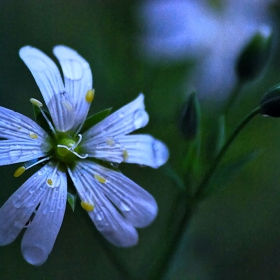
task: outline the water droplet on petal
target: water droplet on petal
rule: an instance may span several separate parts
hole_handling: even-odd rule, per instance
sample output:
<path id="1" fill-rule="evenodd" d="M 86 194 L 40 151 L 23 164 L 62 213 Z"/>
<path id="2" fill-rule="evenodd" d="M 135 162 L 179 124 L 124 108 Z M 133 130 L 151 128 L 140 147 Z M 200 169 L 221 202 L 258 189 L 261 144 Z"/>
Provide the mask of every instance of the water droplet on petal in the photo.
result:
<path id="1" fill-rule="evenodd" d="M 163 164 L 167 161 L 169 154 L 168 156 L 168 151 L 164 144 L 161 142 L 157 140 L 154 140 L 154 142 L 152 146 L 155 162 L 157 166 L 161 166 Z"/>
<path id="2" fill-rule="evenodd" d="M 11 145 L 9 149 L 9 156 L 12 162 L 17 160 L 21 157 L 22 153 L 22 150 L 20 149 L 20 145 Z"/>
<path id="3" fill-rule="evenodd" d="M 135 112 L 133 117 L 134 119 L 133 121 L 135 129 L 138 129 L 145 126 L 148 122 L 149 118 L 147 112 L 145 110 L 141 109 L 140 109 Z"/>
<path id="4" fill-rule="evenodd" d="M 33 149 L 32 152 L 33 154 L 37 154 L 39 151 L 38 149 Z"/>
<path id="5" fill-rule="evenodd" d="M 13 204 L 16 208 L 20 208 L 22 204 L 22 200 L 20 195 L 15 195 L 13 198 Z"/>
<path id="6" fill-rule="evenodd" d="M 43 210 L 42 214 L 45 215 L 50 212 L 50 206 L 48 203 Z"/>
<path id="7" fill-rule="evenodd" d="M 102 221 L 104 219 L 104 215 L 102 211 L 98 211 L 97 213 L 96 211 L 96 218 L 98 221 Z"/>
<path id="8" fill-rule="evenodd" d="M 122 111 L 120 112 L 119 113 L 119 118 L 123 118 L 125 115 L 126 114 Z"/>
<path id="9" fill-rule="evenodd" d="M 44 172 L 41 170 L 43 169 L 39 170 L 37 174 L 40 176 L 42 176 Z"/>
<path id="10" fill-rule="evenodd" d="M 130 206 L 126 203 L 126 202 L 122 201 L 119 206 L 120 210 L 126 212 L 132 211 L 131 210 Z"/>

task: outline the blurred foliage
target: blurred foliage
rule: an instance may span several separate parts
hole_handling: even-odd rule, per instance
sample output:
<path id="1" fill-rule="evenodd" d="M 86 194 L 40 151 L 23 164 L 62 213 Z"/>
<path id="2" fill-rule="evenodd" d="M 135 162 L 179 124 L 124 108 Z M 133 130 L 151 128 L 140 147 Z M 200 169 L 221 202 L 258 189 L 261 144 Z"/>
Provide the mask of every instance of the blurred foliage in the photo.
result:
<path id="1" fill-rule="evenodd" d="M 33 78 L 18 55 L 18 50 L 25 45 L 34 45 L 52 57 L 51 49 L 58 44 L 65 44 L 77 50 L 91 65 L 96 93 L 91 110 L 92 114 L 112 106 L 114 110 L 134 99 L 140 92 L 144 92 L 147 110 L 150 115 L 150 124 L 141 131 L 151 134 L 167 143 L 171 156 L 168 165 L 173 168 L 155 170 L 129 165 L 120 165 L 121 171 L 151 193 L 158 201 L 159 213 L 155 222 L 147 228 L 139 230 L 139 244 L 133 248 L 125 249 L 116 248 L 104 240 L 78 203 L 74 213 L 68 204 L 63 224 L 52 252 L 45 264 L 37 268 L 26 263 L 21 256 L 20 245 L 22 234 L 12 244 L 0 248 L 0 279 L 96 279 L 100 280 L 115 279 L 156 279 L 155 273 L 161 266 L 183 220 L 191 219 L 183 238 L 171 260 L 171 268 L 165 267 L 166 279 L 280 279 L 279 265 L 280 261 L 279 245 L 280 231 L 279 215 L 280 211 L 279 150 L 280 120 L 257 117 L 245 130 L 227 153 L 220 170 L 229 166 L 230 160 L 240 158 L 261 147 L 263 151 L 256 160 L 234 178 L 231 177 L 226 187 L 196 207 L 192 217 L 183 214 L 188 212 L 187 199 L 177 186 L 183 177 L 182 162 L 186 157 L 189 149 L 179 130 L 180 111 L 186 98 L 183 84 L 191 64 L 184 63 L 168 64 L 153 66 L 142 61 L 135 50 L 136 36 L 139 29 L 135 19 L 136 2 L 130 1 L 50 0 L 37 1 L 1 0 L 0 5 L 0 42 L 1 56 L 0 81 L 0 101 L 2 106 L 15 110 L 32 118 L 32 108 L 28 100 L 32 97 L 43 100 Z M 258 105 L 263 94 L 271 86 L 280 82 L 279 54 L 275 53 L 265 73 L 259 80 L 244 86 L 238 100 L 228 114 L 224 131 L 231 132 L 247 113 Z M 34 171 L 30 170 L 19 178 L 12 177 L 16 166 L 9 166 L 0 168 L 1 178 L 0 206 Z M 217 119 L 221 104 L 214 99 L 205 103 L 202 99 L 202 128 L 202 139 L 207 139 Z M 210 141 L 200 152 L 202 161 L 209 162 L 209 151 L 215 150 Z M 276 33 L 274 49 L 279 48 L 279 40 Z M 170 170 L 176 170 L 170 177 Z"/>

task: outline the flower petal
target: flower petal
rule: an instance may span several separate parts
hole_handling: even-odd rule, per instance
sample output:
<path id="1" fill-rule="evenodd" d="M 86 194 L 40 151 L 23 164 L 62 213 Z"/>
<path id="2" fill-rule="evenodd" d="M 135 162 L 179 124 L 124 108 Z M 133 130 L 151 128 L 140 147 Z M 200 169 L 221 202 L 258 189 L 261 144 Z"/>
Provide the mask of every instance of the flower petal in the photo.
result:
<path id="1" fill-rule="evenodd" d="M 94 179 L 93 171 L 91 172 L 91 168 L 98 169 L 102 167 L 89 161 L 83 161 L 82 163 L 78 163 L 71 171 L 69 168 L 69 173 L 72 179 L 82 201 L 93 205 L 95 210 L 87 212 L 89 215 L 96 227 L 107 240 L 116 246 L 125 247 L 129 247 L 138 243 L 138 234 L 130 220 L 120 214 L 105 194 L 100 185 L 101 183 Z"/>
<path id="2" fill-rule="evenodd" d="M 30 225 L 28 227 L 23 237 L 21 247 L 22 253 L 26 261 L 34 265 L 41 265 L 46 261 L 52 249 L 61 226 L 66 208 L 67 186 L 66 173 L 58 170 L 52 180 L 53 184 L 52 187 L 46 185 L 45 192 L 40 205 L 34 218 Z"/>
<path id="3" fill-rule="evenodd" d="M 52 117 L 55 126 L 58 131 L 68 131 L 73 125 L 75 117 L 73 103 L 69 94 L 65 91 L 64 87 L 59 70 L 53 61 L 49 57 L 39 50 L 30 46 L 26 46 L 20 49 L 19 55 L 31 72 L 41 92 Z"/>
<path id="4" fill-rule="evenodd" d="M 109 137 L 102 139 L 99 138 L 97 139 L 94 138 L 87 142 L 82 144 L 85 153 L 92 157 L 111 162 L 122 163 L 120 162 L 134 163 L 142 165 L 151 166 L 149 167 L 157 168 L 164 164 L 168 160 L 169 154 L 168 149 L 165 144 L 149 135 L 141 135 L 137 134 L 135 135 L 127 135 L 115 138 Z"/>
<path id="5" fill-rule="evenodd" d="M 0 137 L 11 140 L 26 140 L 31 142 L 36 140 L 36 142 L 44 143 L 47 138 L 48 138 L 48 134 L 35 122 L 29 118 L 21 114 L 16 112 L 0 106 Z"/>
<path id="6" fill-rule="evenodd" d="M 63 72 L 64 76 L 64 80 L 66 92 L 69 93 L 73 102 L 75 113 L 75 120 L 73 130 L 80 126 L 84 121 L 87 115 L 91 102 L 86 101 L 86 93 L 92 89 L 92 75 L 90 67 L 87 61 L 82 57 L 75 51 L 68 47 L 60 45 L 61 46 L 56 46 L 53 50 L 54 54 L 60 62 Z"/>
<path id="7" fill-rule="evenodd" d="M 116 206 L 126 220 L 135 227 L 144 227 L 150 224 L 155 218 L 157 214 L 157 205 L 155 199 L 146 191 L 121 173 L 104 167 L 89 161 L 83 161 L 82 163 L 78 163 L 72 172 L 82 181 L 85 192 L 96 192 L 101 193 Z M 98 205 L 98 200 L 92 201 L 91 197 L 87 198 Z M 87 178 L 85 182 L 83 178 Z"/>
<path id="8" fill-rule="evenodd" d="M 46 184 L 46 179 L 48 174 L 53 168 L 48 165 L 44 166 L 44 167 L 31 177 L 15 192 L 12 195 L 0 209 L 0 245 L 5 245 L 10 243 L 17 237 L 20 232 L 24 227 L 42 199 L 45 190 Z"/>
<path id="9" fill-rule="evenodd" d="M 144 99 L 144 95 L 140 94 L 136 99 L 131 102 L 115 112 L 94 126 L 83 134 L 83 143 L 85 144 L 93 138 L 96 140 L 99 138 L 110 137 L 114 137 L 127 134 L 142 127 L 146 126 L 149 120 L 149 116 L 145 110 Z"/>
<path id="10" fill-rule="evenodd" d="M 49 146 L 47 142 L 43 147 L 42 143 L 32 140 L 34 141 L 25 141 L 5 140 L 1 140 L 0 143 L 0 166 L 17 163 L 20 162 L 31 161 L 29 160 L 35 159 L 46 156 L 49 149 L 50 149 L 50 144 Z"/>
<path id="11" fill-rule="evenodd" d="M 165 144 L 149 135 L 143 135 L 138 134 L 134 135 L 128 135 L 121 137 L 117 138 L 117 142 L 119 142 L 121 146 L 123 146 L 127 152 L 126 158 L 125 162 L 130 163 L 135 163 L 152 167 L 157 168 L 166 163 L 169 157 L 169 153 L 168 149 Z"/>

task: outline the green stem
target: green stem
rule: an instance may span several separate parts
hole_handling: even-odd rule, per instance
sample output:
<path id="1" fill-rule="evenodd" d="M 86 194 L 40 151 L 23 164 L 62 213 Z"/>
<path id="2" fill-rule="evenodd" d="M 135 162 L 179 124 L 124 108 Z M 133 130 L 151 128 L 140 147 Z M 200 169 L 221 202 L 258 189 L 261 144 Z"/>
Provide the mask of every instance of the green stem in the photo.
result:
<path id="1" fill-rule="evenodd" d="M 222 148 L 214 161 L 214 162 L 208 171 L 205 175 L 196 192 L 194 196 L 195 199 L 200 199 L 204 192 L 218 165 L 228 149 L 239 134 L 242 130 L 254 117 L 260 113 L 260 107 L 257 107 L 257 108 L 247 115 L 239 125 L 234 131 L 230 137 L 226 142 Z"/>
<path id="2" fill-rule="evenodd" d="M 234 88 L 231 93 L 228 99 L 224 108 L 223 113 L 225 116 L 227 115 L 230 109 L 233 105 L 238 97 L 241 89 L 243 85 L 243 83 L 239 81 Z"/>

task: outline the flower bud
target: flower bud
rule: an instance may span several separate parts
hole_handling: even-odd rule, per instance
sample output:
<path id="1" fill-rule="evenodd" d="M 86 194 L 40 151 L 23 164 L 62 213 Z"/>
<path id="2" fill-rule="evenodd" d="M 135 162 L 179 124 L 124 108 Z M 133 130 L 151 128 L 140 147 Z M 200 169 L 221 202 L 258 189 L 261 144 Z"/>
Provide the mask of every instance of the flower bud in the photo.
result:
<path id="1" fill-rule="evenodd" d="M 261 101 L 261 106 L 260 104 L 261 109 L 261 113 L 264 115 L 267 115 L 273 117 L 280 117 L 280 84 L 273 86 L 268 92 L 266 92 Z"/>
<path id="2" fill-rule="evenodd" d="M 241 82 L 252 80 L 256 78 L 260 75 L 264 68 L 269 57 L 272 39 L 272 29 L 268 26 L 262 26 L 259 31 L 255 34 L 248 44 L 244 48 L 239 57 L 236 66 L 236 72 L 239 79 Z"/>
<path id="3" fill-rule="evenodd" d="M 193 140 L 196 136 L 198 132 L 200 117 L 200 109 L 196 94 L 194 91 L 193 93 L 191 93 L 186 102 L 186 104 L 183 110 L 183 112 L 181 120 L 181 130 L 185 139 L 188 140 Z"/>

